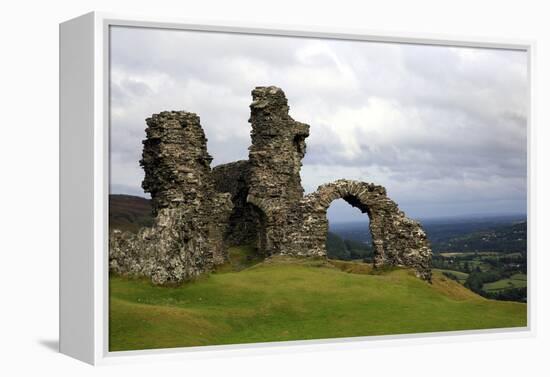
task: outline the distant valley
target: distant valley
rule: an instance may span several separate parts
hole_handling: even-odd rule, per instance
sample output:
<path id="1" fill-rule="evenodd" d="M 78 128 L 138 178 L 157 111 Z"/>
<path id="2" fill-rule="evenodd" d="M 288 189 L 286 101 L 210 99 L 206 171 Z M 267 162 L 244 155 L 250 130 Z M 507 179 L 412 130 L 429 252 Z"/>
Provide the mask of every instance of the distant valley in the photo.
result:
<path id="1" fill-rule="evenodd" d="M 527 244 L 527 220 L 525 215 L 508 215 L 504 216 L 447 218 L 420 220 L 430 240 L 433 253 L 452 252 L 476 252 L 487 251 L 510 252 L 526 250 Z M 371 236 L 368 230 L 368 222 L 330 223 L 330 232 L 344 240 L 352 240 L 367 245 L 371 244 Z"/>
<path id="2" fill-rule="evenodd" d="M 430 241 L 433 252 L 433 267 L 477 293 L 488 298 L 526 302 L 527 298 L 527 220 L 525 215 L 508 215 L 504 216 L 471 217 L 432 219 L 421 221 Z M 372 251 L 371 238 L 367 222 L 360 222 L 331 224 L 327 243 L 328 256 L 334 259 L 372 261 Z"/>

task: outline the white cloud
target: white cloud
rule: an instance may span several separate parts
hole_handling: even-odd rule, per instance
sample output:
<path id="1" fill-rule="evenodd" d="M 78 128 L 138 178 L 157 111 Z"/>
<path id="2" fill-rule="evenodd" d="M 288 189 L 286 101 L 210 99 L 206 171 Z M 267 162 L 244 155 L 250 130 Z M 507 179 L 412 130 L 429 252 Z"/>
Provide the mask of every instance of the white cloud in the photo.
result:
<path id="1" fill-rule="evenodd" d="M 249 116 L 250 92 L 255 86 L 278 85 L 286 91 L 293 118 L 311 125 L 311 135 L 307 140 L 307 152 L 301 175 L 306 191 L 314 190 L 319 184 L 340 178 L 360 179 L 386 186 L 390 195 L 414 216 L 432 216 L 471 212 L 525 212 L 526 190 L 526 157 L 527 58 L 525 53 L 514 51 L 280 37 L 130 28 L 114 28 L 112 34 L 112 107 L 111 122 L 112 170 L 111 181 L 113 190 L 139 193 L 142 174 L 138 161 L 140 157 L 146 117 L 164 110 L 184 110 L 198 113 L 208 139 L 208 148 L 216 164 L 247 158 L 250 127 L 247 121 Z"/>

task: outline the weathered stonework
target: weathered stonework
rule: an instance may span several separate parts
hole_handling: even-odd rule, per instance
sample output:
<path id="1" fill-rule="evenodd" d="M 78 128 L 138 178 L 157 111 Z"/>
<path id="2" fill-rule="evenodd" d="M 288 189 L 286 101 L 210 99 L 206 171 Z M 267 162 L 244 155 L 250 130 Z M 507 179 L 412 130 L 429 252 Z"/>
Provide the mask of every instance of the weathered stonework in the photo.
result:
<path id="1" fill-rule="evenodd" d="M 286 241 L 280 253 L 293 255 L 326 256 L 326 239 L 328 231 L 328 222 L 326 214 L 330 205 L 334 200 L 343 199 L 352 206 L 357 208 L 368 215 L 370 220 L 369 225 L 373 241 L 374 263 L 375 268 L 387 265 L 412 267 L 420 278 L 431 281 L 431 250 L 425 233 L 419 223 L 406 217 L 403 212 L 399 210 L 397 204 L 388 198 L 384 187 L 368 183 L 343 179 L 327 184 L 321 185 L 315 192 L 304 197 L 291 213 L 299 215 L 291 217 L 285 232 L 287 236 Z"/>
<path id="2" fill-rule="evenodd" d="M 251 110 L 250 122 L 252 127 L 251 135 L 252 143 L 249 149 L 250 177 L 250 185 L 247 202 L 256 207 L 264 220 L 261 226 L 264 231 L 259 238 L 258 248 L 268 255 L 275 254 L 281 250 L 285 235 L 286 222 L 291 209 L 302 199 L 304 190 L 301 184 L 300 172 L 306 149 L 305 139 L 309 136 L 309 125 L 294 121 L 289 115 L 289 109 L 285 95 L 281 89 L 274 87 L 258 87 L 252 91 L 253 102 L 250 106 Z"/>
<path id="3" fill-rule="evenodd" d="M 145 191 L 151 193 L 154 222 L 152 228 L 143 228 L 136 234 L 113 231 L 110 236 L 110 269 L 116 273 L 149 276 L 157 284 L 177 283 L 194 278 L 210 270 L 216 264 L 224 263 L 226 256 L 224 238 L 232 205 L 229 194 L 220 193 L 214 189 L 210 168 L 211 156 L 207 153 L 205 136 L 197 115 L 185 112 L 162 112 L 147 119 L 146 140 L 144 140 L 143 158 L 140 162 L 145 171 L 145 177 L 142 185 Z"/>
<path id="4" fill-rule="evenodd" d="M 413 268 L 419 277 L 429 281 L 431 277 L 431 250 L 425 233 L 419 223 L 406 217 L 396 204 L 386 196 L 386 189 L 374 184 L 343 179 L 320 186 L 316 192 L 304 196 L 300 178 L 300 171 L 306 150 L 305 140 L 309 135 L 309 126 L 290 118 L 287 100 L 282 90 L 275 87 L 257 87 L 252 92 L 251 116 L 249 120 L 252 127 L 248 161 L 239 161 L 218 166 L 210 170 L 211 158 L 207 151 L 205 135 L 195 114 L 183 112 L 164 112 L 147 119 L 148 127 L 141 164 L 145 171 L 144 190 L 151 193 L 155 218 L 153 227 L 141 229 L 137 235 L 112 231 L 110 241 L 110 267 L 116 273 L 150 276 L 153 282 L 159 284 L 176 283 L 190 279 L 209 271 L 214 265 L 225 261 L 227 245 L 255 244 L 259 253 L 268 256 L 278 254 L 325 258 L 327 253 L 325 245 L 328 230 L 327 209 L 334 200 L 343 199 L 369 216 L 374 249 L 374 267 L 391 266 L 404 266 Z"/>

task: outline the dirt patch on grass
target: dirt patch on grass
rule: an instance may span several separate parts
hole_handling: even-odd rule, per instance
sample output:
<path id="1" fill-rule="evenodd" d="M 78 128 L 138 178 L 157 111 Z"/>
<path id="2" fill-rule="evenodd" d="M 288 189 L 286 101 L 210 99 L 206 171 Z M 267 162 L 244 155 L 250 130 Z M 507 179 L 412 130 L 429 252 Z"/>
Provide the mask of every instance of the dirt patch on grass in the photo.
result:
<path id="1" fill-rule="evenodd" d="M 328 260 L 328 263 L 344 272 L 358 274 L 370 274 L 374 271 L 372 264 L 363 263 L 347 261 L 335 260 Z"/>

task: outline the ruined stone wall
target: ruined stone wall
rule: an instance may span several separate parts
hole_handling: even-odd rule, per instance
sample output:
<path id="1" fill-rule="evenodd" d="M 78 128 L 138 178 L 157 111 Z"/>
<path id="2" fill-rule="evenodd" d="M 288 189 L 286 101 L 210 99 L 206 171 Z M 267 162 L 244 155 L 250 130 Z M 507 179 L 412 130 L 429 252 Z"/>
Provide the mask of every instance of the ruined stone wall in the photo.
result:
<path id="1" fill-rule="evenodd" d="M 285 223 L 292 207 L 303 198 L 303 191 L 300 176 L 302 162 L 306 149 L 305 139 L 309 136 L 309 125 L 295 121 L 290 117 L 288 104 L 284 92 L 279 88 L 273 87 L 257 87 L 252 92 L 251 116 L 249 120 L 252 126 L 251 137 L 252 143 L 249 149 L 250 175 L 250 186 L 247 201 L 257 207 L 265 220 L 262 224 L 263 230 L 259 242 L 259 246 L 268 255 L 279 252 L 284 236 Z"/>
<path id="2" fill-rule="evenodd" d="M 147 119 L 146 139 L 143 143 L 143 157 L 140 162 L 145 171 L 145 177 L 142 185 L 145 191 L 151 193 L 154 222 L 152 228 L 143 228 L 136 234 L 112 232 L 110 242 L 110 267 L 115 273 L 148 276 L 157 284 L 177 283 L 194 278 L 199 275 L 210 270 L 215 264 L 223 263 L 226 258 L 226 248 L 224 237 L 232 207 L 230 195 L 215 190 L 210 169 L 211 156 L 207 153 L 205 136 L 197 114 L 181 112 L 162 112 Z"/>
<path id="3" fill-rule="evenodd" d="M 211 157 L 207 152 L 206 139 L 197 115 L 185 112 L 163 112 L 148 119 L 141 164 L 145 171 L 143 190 L 151 193 L 154 221 L 153 227 L 141 229 L 137 235 L 114 230 L 110 239 L 110 269 L 116 273 L 150 276 L 156 284 L 179 283 L 209 271 L 214 265 L 225 262 L 227 246 L 255 243 L 259 252 L 267 256 L 278 254 L 326 258 L 326 240 L 328 229 L 327 210 L 332 201 L 341 198 L 370 217 L 370 230 L 373 239 L 375 267 L 390 265 L 413 267 L 420 278 L 431 280 L 431 251 L 424 232 L 418 223 L 406 217 L 398 208 L 397 204 L 388 198 L 383 187 L 363 182 L 342 180 L 320 186 L 316 192 L 304 196 L 300 178 L 300 171 L 306 150 L 305 140 L 309 135 L 309 126 L 291 119 L 286 96 L 281 89 L 274 87 L 257 87 L 252 92 L 251 115 L 249 121 L 252 127 L 248 161 L 237 161 L 210 169 Z"/>
<path id="4" fill-rule="evenodd" d="M 288 223 L 286 231 L 287 240 L 280 253 L 301 256 L 311 256 L 322 257 L 326 256 L 326 241 L 328 230 L 327 210 L 334 200 L 343 199 L 369 216 L 370 222 L 369 226 L 373 241 L 374 263 L 375 267 L 390 266 L 404 266 L 414 268 L 418 277 L 427 280 L 431 280 L 431 249 L 425 233 L 419 223 L 406 217 L 404 213 L 400 211 L 396 203 L 387 197 L 385 188 L 369 183 L 342 179 L 319 187 L 317 191 L 306 196 L 295 208 L 293 213 L 298 214 Z"/>

